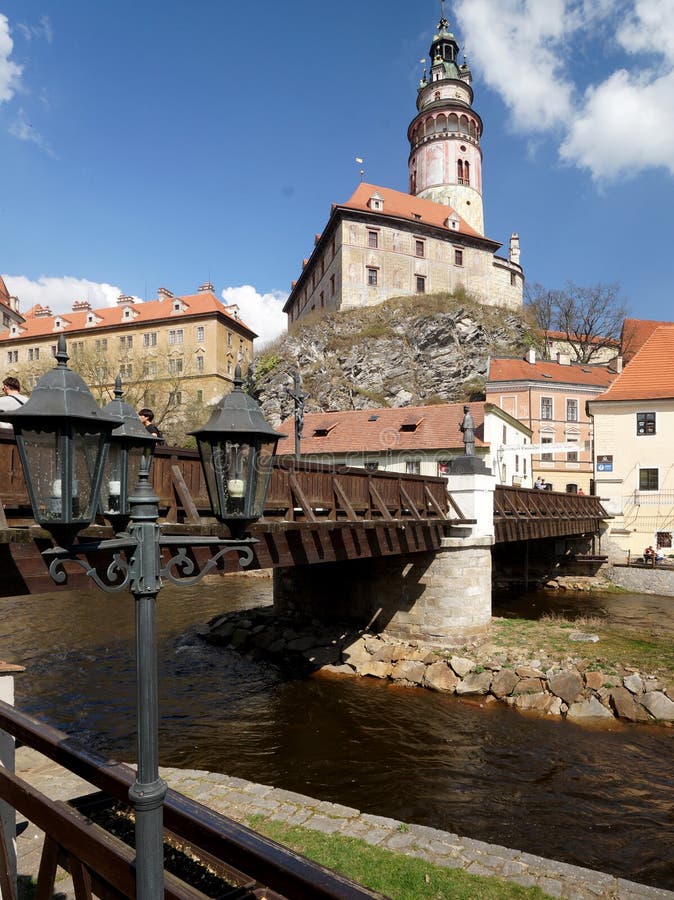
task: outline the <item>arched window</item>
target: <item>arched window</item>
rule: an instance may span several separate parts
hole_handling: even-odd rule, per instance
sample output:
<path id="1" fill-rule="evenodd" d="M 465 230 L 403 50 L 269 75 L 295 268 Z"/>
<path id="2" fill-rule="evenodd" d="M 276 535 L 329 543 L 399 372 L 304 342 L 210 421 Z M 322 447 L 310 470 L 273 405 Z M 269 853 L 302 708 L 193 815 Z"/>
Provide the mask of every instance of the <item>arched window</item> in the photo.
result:
<path id="1" fill-rule="evenodd" d="M 469 130 L 470 136 L 474 138 L 475 139 L 477 139 L 477 131 L 476 127 L 475 122 L 471 120 L 469 124 Z"/>
<path id="2" fill-rule="evenodd" d="M 447 117 L 443 114 L 439 114 L 436 119 L 436 131 L 439 133 L 447 131 Z"/>
<path id="3" fill-rule="evenodd" d="M 463 184 L 463 162 L 460 158 L 457 162 L 457 175 L 459 184 Z"/>
<path id="4" fill-rule="evenodd" d="M 470 185 L 470 164 L 468 161 L 464 161 L 464 184 Z"/>
<path id="5" fill-rule="evenodd" d="M 426 119 L 425 128 L 425 135 L 428 136 L 432 135 L 434 131 L 434 122 L 433 118 Z"/>
<path id="6" fill-rule="evenodd" d="M 440 91 L 436 91 L 434 95 L 434 99 L 435 101 L 439 101 L 441 99 L 441 95 Z"/>
<path id="7" fill-rule="evenodd" d="M 468 124 L 468 120 L 466 116 L 461 116 L 459 123 L 459 129 L 461 133 L 469 134 Z"/>
<path id="8" fill-rule="evenodd" d="M 448 118 L 448 127 L 450 132 L 458 132 L 458 118 L 456 114 L 451 114 Z"/>

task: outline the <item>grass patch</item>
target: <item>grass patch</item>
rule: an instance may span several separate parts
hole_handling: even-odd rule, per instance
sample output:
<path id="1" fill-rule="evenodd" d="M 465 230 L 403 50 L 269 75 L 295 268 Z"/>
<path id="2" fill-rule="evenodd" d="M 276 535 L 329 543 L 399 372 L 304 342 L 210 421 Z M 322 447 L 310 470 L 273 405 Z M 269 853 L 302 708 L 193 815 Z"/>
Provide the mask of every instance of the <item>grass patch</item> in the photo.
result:
<path id="1" fill-rule="evenodd" d="M 525 897 L 529 900 L 542 900 L 547 896 L 538 888 L 526 888 L 494 878 L 467 875 L 462 869 L 448 869 L 422 860 L 369 845 L 364 841 L 340 835 L 329 835 L 271 820 L 263 816 L 252 816 L 249 821 L 251 827 L 270 838 L 347 877 L 372 890 L 377 891 L 394 900 L 500 900 Z"/>
<path id="2" fill-rule="evenodd" d="M 629 625 L 611 623 L 600 617 L 582 617 L 569 619 L 557 614 L 548 614 L 537 620 L 514 618 L 495 618 L 491 621 L 489 640 L 512 654 L 526 654 L 530 657 L 542 654 L 550 658 L 587 657 L 592 667 L 611 675 L 621 671 L 624 666 L 630 666 L 645 674 L 657 675 L 667 684 L 674 685 L 674 645 L 668 630 L 645 631 Z M 569 634 L 571 630 L 595 633 L 600 638 L 598 643 L 577 643 L 569 640 Z"/>

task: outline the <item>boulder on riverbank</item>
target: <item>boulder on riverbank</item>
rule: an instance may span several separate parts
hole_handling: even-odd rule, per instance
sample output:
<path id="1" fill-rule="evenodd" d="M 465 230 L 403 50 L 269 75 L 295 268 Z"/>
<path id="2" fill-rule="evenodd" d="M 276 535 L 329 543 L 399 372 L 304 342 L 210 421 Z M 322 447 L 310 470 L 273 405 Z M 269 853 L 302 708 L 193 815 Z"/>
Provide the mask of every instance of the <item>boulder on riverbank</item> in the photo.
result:
<path id="1" fill-rule="evenodd" d="M 580 722 L 597 721 L 616 717 L 631 722 L 655 722 L 669 724 L 674 722 L 674 691 L 650 675 L 626 668 L 623 673 L 607 674 L 590 667 L 589 659 L 568 657 L 562 660 L 517 658 L 503 648 L 487 643 L 471 647 L 468 655 L 460 656 L 413 641 L 406 642 L 390 639 L 385 633 L 375 634 L 343 625 L 327 626 L 316 621 L 305 626 L 290 618 L 277 616 L 271 606 L 219 615 L 200 629 L 199 634 L 206 641 L 255 658 L 270 660 L 298 674 L 320 673 L 375 678 L 461 696 L 497 700 L 515 708 L 555 716 L 566 716 Z"/>

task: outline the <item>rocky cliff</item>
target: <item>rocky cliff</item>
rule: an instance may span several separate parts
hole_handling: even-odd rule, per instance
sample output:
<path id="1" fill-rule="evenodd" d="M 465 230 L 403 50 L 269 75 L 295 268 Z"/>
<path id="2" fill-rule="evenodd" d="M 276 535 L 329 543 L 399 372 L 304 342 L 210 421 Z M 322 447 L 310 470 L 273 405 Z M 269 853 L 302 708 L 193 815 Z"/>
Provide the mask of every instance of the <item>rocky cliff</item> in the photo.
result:
<path id="1" fill-rule="evenodd" d="M 252 371 L 250 389 L 258 399 L 268 421 L 275 426 L 292 413 L 293 402 L 287 392 L 292 386 L 294 373 L 299 367 L 307 412 L 382 407 L 401 407 L 478 399 L 484 387 L 490 355 L 520 355 L 532 341 L 522 313 L 477 304 L 464 295 L 443 295 L 397 298 L 373 307 L 335 313 L 299 326 L 296 330 L 264 348 L 256 357 Z"/>

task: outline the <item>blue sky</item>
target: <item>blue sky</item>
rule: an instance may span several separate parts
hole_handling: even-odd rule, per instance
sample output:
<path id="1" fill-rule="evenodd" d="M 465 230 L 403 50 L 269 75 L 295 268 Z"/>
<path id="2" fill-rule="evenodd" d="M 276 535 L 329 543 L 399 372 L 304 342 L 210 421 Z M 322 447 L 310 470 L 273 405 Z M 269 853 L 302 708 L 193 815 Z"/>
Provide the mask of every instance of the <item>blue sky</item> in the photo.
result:
<path id="1" fill-rule="evenodd" d="M 441 10 L 438 0 L 342 0 L 336 5 L 297 0 L 243 4 L 221 0 L 119 0 L 113 4 L 66 0 L 0 0 L 0 270 L 25 311 L 36 301 L 66 311 L 76 298 L 111 304 L 121 292 L 152 300 L 161 285 L 184 295 L 209 279 L 226 302 L 239 302 L 243 319 L 266 339 L 285 326 L 280 308 L 334 202 L 347 200 L 360 180 L 356 156 L 363 157 L 366 181 L 401 190 L 407 190 L 407 127 L 415 111 L 416 87 Z M 666 0 L 454 0 L 445 11 L 473 70 L 476 109 L 484 120 L 484 200 L 486 235 L 506 244 L 511 231 L 519 231 L 526 277 L 550 287 L 618 281 L 632 316 L 672 320 L 674 172 L 674 2 Z"/>

